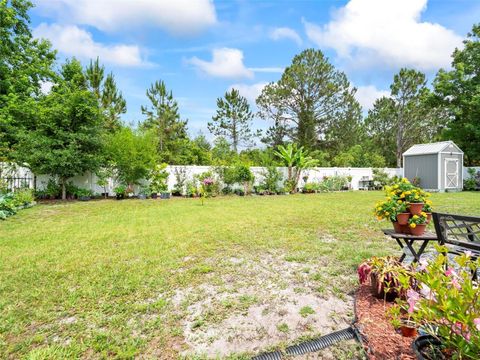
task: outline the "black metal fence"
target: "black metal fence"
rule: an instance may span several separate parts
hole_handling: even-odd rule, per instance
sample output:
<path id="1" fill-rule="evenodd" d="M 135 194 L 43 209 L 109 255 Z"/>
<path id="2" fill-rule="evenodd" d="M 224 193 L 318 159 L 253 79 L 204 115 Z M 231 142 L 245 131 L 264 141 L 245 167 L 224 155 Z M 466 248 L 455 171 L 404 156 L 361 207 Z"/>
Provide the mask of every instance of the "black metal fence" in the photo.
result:
<path id="1" fill-rule="evenodd" d="M 0 187 L 8 190 L 9 191 L 15 191 L 16 189 L 25 188 L 33 188 L 33 178 L 29 177 L 1 177 L 0 180 Z"/>

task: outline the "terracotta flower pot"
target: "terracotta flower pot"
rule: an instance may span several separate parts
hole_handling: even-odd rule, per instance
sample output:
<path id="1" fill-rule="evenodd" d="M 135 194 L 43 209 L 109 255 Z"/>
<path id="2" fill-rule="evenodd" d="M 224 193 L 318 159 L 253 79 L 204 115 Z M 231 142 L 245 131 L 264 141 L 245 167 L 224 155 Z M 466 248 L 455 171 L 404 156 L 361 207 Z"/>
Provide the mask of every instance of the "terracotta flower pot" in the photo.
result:
<path id="1" fill-rule="evenodd" d="M 415 324 L 410 321 L 406 320 L 404 320 L 400 326 L 399 330 L 402 336 L 405 337 L 416 337 L 417 335 L 417 328 L 416 330 Z"/>
<path id="2" fill-rule="evenodd" d="M 423 209 L 424 203 L 410 203 L 409 208 L 410 213 L 413 215 L 420 215 Z"/>
<path id="3" fill-rule="evenodd" d="M 402 233 L 402 227 L 398 222 L 398 221 L 396 222 L 392 222 L 395 233 Z"/>
<path id="4" fill-rule="evenodd" d="M 433 215 L 429 212 L 427 212 L 426 215 L 427 215 L 426 224 L 429 224 L 431 220 L 432 216 Z"/>
<path id="5" fill-rule="evenodd" d="M 410 226 L 410 232 L 411 234 L 416 236 L 420 236 L 424 234 L 426 228 L 426 224 L 417 224 L 415 228 L 411 228 Z"/>
<path id="6" fill-rule="evenodd" d="M 407 225 L 410 217 L 410 213 L 408 212 L 404 213 L 397 214 L 397 220 L 400 225 Z"/>
<path id="7" fill-rule="evenodd" d="M 401 233 L 406 234 L 411 234 L 409 225 L 408 224 L 406 225 L 401 225 L 401 231 L 402 229 Z"/>

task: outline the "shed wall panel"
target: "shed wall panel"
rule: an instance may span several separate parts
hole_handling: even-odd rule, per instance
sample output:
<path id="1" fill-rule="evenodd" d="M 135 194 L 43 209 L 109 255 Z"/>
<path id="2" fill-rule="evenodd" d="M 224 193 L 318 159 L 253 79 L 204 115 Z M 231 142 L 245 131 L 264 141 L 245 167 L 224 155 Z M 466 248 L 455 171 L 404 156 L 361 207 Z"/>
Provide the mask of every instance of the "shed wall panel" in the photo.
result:
<path id="1" fill-rule="evenodd" d="M 433 190 L 438 189 L 438 154 L 426 154 L 424 155 L 419 155 L 405 156 L 404 171 L 404 176 L 411 181 L 416 177 L 420 178 L 420 186 L 425 189 L 431 189 Z"/>

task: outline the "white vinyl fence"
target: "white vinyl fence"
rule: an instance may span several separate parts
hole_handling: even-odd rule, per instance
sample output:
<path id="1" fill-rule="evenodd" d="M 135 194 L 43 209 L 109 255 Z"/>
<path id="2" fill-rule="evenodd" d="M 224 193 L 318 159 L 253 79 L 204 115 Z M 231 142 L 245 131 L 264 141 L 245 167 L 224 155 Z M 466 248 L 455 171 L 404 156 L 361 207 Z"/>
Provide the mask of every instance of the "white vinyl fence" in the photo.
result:
<path id="1" fill-rule="evenodd" d="M 302 172 L 302 177 L 299 184 L 301 188 L 304 184 L 303 177 L 308 176 L 308 182 L 316 182 L 320 181 L 326 176 L 352 176 L 351 186 L 353 190 L 358 190 L 361 180 L 372 180 L 372 168 L 349 168 L 331 167 L 323 168 L 317 167 Z M 11 188 L 27 186 L 33 188 L 35 181 L 37 189 L 43 189 L 46 185 L 51 177 L 47 175 L 39 175 L 35 178 L 34 174 L 26 168 L 0 163 L 0 178 L 10 184 Z M 168 189 L 172 190 L 176 182 L 175 174 L 175 170 L 184 170 L 186 174 L 186 180 L 192 180 L 194 176 L 213 169 L 211 166 L 177 166 L 173 165 L 166 168 L 169 173 L 168 184 Z M 97 184 L 98 179 L 96 175 L 92 173 L 87 173 L 81 176 L 75 176 L 69 180 L 75 185 L 82 188 L 89 189 L 98 194 L 103 193 L 105 189 Z M 262 182 L 266 168 L 260 167 L 250 167 L 255 177 L 254 186 Z M 384 170 L 391 176 L 402 176 L 402 168 L 385 168 Z M 107 191 L 110 195 L 114 194 L 114 189 L 117 185 L 116 179 L 111 178 L 108 183 Z M 281 167 L 277 169 L 283 174 L 284 180 L 287 175 L 287 169 Z M 468 167 L 464 167 L 464 179 L 468 179 Z M 480 167 L 475 167 L 476 171 L 480 171 Z M 136 187 L 137 192 L 140 187 Z"/>
<path id="2" fill-rule="evenodd" d="M 302 176 L 299 183 L 300 188 L 304 185 L 303 177 L 308 176 L 307 182 L 319 182 L 326 176 L 352 176 L 351 186 L 353 190 L 358 190 L 360 181 L 363 180 L 372 180 L 372 168 L 345 168 L 329 167 L 327 168 L 313 168 L 302 172 Z M 166 170 L 169 174 L 168 183 L 168 187 L 171 191 L 176 183 L 175 170 L 184 170 L 187 181 L 192 180 L 194 176 L 208 171 L 214 169 L 210 166 L 168 166 Z M 105 189 L 97 184 L 99 178 L 94 174 L 89 172 L 81 176 L 75 176 L 69 180 L 75 185 L 82 188 L 89 189 L 98 194 L 103 193 Z M 254 185 L 258 185 L 262 182 L 266 168 L 260 167 L 250 167 L 255 177 Z M 46 175 L 38 175 L 35 180 L 37 189 L 41 189 L 45 188 L 48 182 L 53 177 Z M 17 168 L 18 173 L 31 180 L 28 185 L 33 188 L 33 183 L 34 176 L 28 169 L 22 168 Z M 114 189 L 118 184 L 116 180 L 112 178 L 108 182 L 107 191 L 110 195 L 114 194 Z M 383 169 L 391 176 L 402 176 L 402 169 L 390 168 Z M 287 168 L 277 168 L 282 174 L 285 180 L 287 176 Z M 139 189 L 138 185 L 135 189 L 136 193 Z"/>

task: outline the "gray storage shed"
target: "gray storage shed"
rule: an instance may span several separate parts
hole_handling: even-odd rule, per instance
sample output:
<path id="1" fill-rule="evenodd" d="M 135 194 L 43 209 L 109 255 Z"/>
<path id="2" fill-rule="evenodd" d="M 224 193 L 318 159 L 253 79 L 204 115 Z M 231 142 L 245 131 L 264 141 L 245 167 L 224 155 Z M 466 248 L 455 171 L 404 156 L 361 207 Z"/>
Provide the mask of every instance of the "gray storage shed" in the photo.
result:
<path id="1" fill-rule="evenodd" d="M 456 144 L 451 141 L 414 145 L 403 153 L 403 175 L 411 181 L 417 176 L 420 180 L 420 188 L 437 191 L 460 190 L 463 188 L 463 152 Z"/>

